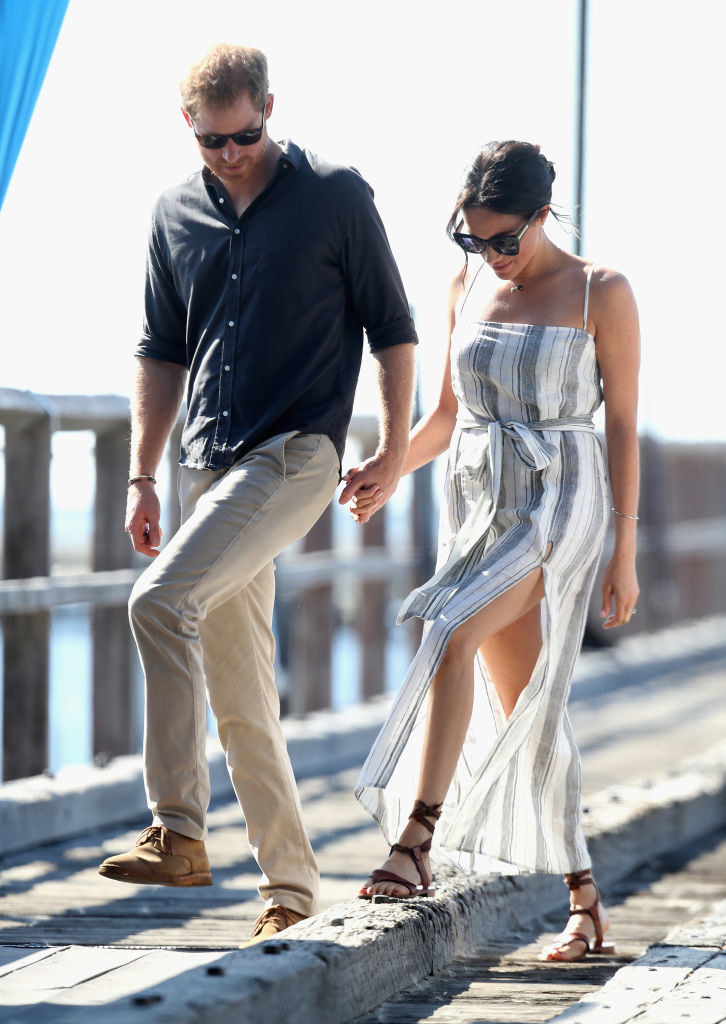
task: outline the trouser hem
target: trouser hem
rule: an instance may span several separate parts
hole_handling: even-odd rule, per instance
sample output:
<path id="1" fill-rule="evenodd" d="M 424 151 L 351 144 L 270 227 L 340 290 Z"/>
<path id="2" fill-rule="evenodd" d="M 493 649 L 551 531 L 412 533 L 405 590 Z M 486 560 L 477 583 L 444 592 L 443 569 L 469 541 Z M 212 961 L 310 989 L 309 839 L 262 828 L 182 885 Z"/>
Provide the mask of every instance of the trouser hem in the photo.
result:
<path id="1" fill-rule="evenodd" d="M 319 908 L 317 900 L 314 902 L 288 890 L 278 888 L 265 900 L 265 910 L 274 905 L 282 905 L 288 909 L 309 917 L 317 913 Z"/>

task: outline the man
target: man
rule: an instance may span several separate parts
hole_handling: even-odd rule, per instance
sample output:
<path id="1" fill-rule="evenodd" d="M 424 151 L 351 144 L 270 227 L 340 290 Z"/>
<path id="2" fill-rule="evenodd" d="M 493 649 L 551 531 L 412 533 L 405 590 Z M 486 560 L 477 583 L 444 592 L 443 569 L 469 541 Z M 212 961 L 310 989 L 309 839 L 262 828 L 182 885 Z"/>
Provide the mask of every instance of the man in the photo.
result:
<path id="1" fill-rule="evenodd" d="M 205 168 L 160 198 L 152 218 L 148 256 L 145 313 L 132 406 L 131 462 L 126 527 L 135 549 L 155 559 L 131 593 L 130 619 L 146 677 L 145 781 L 153 822 L 130 852 L 105 860 L 99 873 L 118 880 L 183 886 L 212 884 L 204 842 L 210 781 L 205 756 L 206 688 L 235 789 L 245 815 L 251 847 L 263 873 L 260 892 L 267 903 L 249 942 L 263 939 L 316 912 L 318 877 L 281 728 L 273 671 L 273 559 L 282 549 L 307 532 L 329 503 L 340 478 L 340 462 L 361 360 L 363 327 L 378 365 L 382 408 L 380 445 L 375 455 L 347 477 L 341 503 L 363 493 L 375 494 L 378 508 L 395 490 L 408 444 L 415 335 L 402 285 L 367 183 L 352 169 L 330 165 L 290 142 L 277 144 L 267 134 L 273 107 L 264 54 L 251 48 L 223 45 L 212 48 L 181 83 L 184 116 L 196 139 Z M 154 476 L 186 385 L 188 409 L 180 455 L 181 528 L 163 551 Z"/>

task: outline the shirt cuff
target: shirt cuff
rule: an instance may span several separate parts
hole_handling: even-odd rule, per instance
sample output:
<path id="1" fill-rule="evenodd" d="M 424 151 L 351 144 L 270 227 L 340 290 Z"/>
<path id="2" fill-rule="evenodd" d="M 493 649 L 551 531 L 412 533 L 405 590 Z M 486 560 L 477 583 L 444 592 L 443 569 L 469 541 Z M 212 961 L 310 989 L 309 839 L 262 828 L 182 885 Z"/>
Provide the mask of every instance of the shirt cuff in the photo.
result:
<path id="1" fill-rule="evenodd" d="M 404 343 L 417 344 L 418 340 L 413 319 L 409 317 L 404 317 L 374 329 L 366 328 L 369 347 L 372 352 L 385 348 Z"/>
<path id="2" fill-rule="evenodd" d="M 187 367 L 186 354 L 184 350 L 180 353 L 179 346 L 158 338 L 141 338 L 133 354 L 137 357 L 145 357 L 173 363 Z"/>

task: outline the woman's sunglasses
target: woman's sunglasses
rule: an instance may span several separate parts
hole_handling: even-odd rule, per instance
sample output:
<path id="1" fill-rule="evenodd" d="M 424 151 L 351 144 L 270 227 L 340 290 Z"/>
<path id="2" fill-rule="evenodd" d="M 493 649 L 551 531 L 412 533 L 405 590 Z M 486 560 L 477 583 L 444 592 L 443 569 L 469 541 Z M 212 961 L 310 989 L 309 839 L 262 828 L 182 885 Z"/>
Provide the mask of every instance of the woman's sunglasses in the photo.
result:
<path id="1" fill-rule="evenodd" d="M 503 235 L 487 240 L 474 235 L 457 232 L 453 232 L 453 239 L 467 254 L 485 254 L 488 247 L 500 254 L 516 256 L 519 252 L 520 242 L 527 229 L 540 212 L 541 207 L 533 212 L 519 231 L 515 234 Z"/>
<path id="2" fill-rule="evenodd" d="M 259 128 L 243 130 L 235 133 L 227 134 L 198 134 L 192 125 L 195 137 L 202 148 L 213 149 L 222 149 L 230 138 L 236 145 L 241 147 L 253 145 L 260 141 L 263 133 L 265 120 L 265 111 L 263 107 L 262 116 L 262 122 Z"/>

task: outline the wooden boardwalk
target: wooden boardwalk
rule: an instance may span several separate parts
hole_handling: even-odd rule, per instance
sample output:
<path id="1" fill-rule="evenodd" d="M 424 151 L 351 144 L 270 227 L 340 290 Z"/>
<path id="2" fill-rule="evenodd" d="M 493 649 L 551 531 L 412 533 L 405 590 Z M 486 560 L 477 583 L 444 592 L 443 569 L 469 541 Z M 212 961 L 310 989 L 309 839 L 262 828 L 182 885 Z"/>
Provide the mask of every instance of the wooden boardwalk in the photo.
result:
<path id="1" fill-rule="evenodd" d="M 534 926 L 523 929 L 519 936 L 506 936 L 502 944 L 485 946 L 458 960 L 435 977 L 396 996 L 368 1014 L 355 1019 L 356 1024 L 502 1024 L 543 1024 L 609 980 L 619 968 L 638 958 L 649 945 L 662 941 L 670 929 L 707 916 L 716 901 L 726 898 L 726 831 L 666 857 L 657 859 L 627 880 L 605 891 L 617 955 L 609 957 L 591 957 L 578 964 L 544 964 L 536 959 L 541 948 L 562 925 L 562 920 L 545 919 L 545 929 Z M 696 1016 L 690 1024 L 702 1024 Z"/>
<path id="2" fill-rule="evenodd" d="M 0 865 L 0 1020 L 55 1021 L 56 1000 L 81 1006 L 115 1000 L 198 966 L 212 971 L 220 950 L 234 949 L 246 936 L 261 907 L 256 891 L 257 871 L 247 847 L 237 804 L 226 803 L 212 808 L 208 844 L 215 885 L 209 888 L 186 890 L 126 885 L 99 877 L 97 864 L 109 854 L 129 847 L 146 820 L 129 829 L 108 830 L 5 857 Z M 726 658 L 722 653 L 693 668 L 661 673 L 657 681 L 600 690 L 587 686 L 571 705 L 571 716 L 584 753 L 585 796 L 608 785 L 663 770 L 675 761 L 700 752 L 726 734 L 726 704 L 723 700 Z M 622 960 L 543 970 L 534 959 L 541 937 L 530 930 L 520 936 L 502 936 L 509 945 L 477 952 L 435 982 L 439 1008 L 461 995 L 456 1012 L 469 1000 L 472 978 L 486 1005 L 493 999 L 498 1012 L 521 991 L 531 1014 L 552 1005 L 551 987 L 572 1001 L 618 966 Z M 323 907 L 349 899 L 369 870 L 382 860 L 383 846 L 378 831 L 351 796 L 355 770 L 301 782 L 306 818 L 321 868 Z M 698 881 L 699 861 L 692 876 L 684 875 L 682 888 L 646 890 L 640 910 L 630 903 L 648 879 L 642 874 L 631 895 L 624 889 L 609 893 L 622 954 L 633 957 L 672 926 L 697 913 L 698 900 L 716 899 L 717 891 Z M 491 1016 L 479 1008 L 479 1016 L 430 1016 L 380 1017 L 387 1021 L 437 1020 L 508 1021 L 546 1020 L 547 1016 Z M 560 920 L 543 925 L 549 931 L 559 930 Z M 705 872 L 723 870 L 707 859 Z M 154 1020 L 151 1008 L 143 1019 Z"/>

